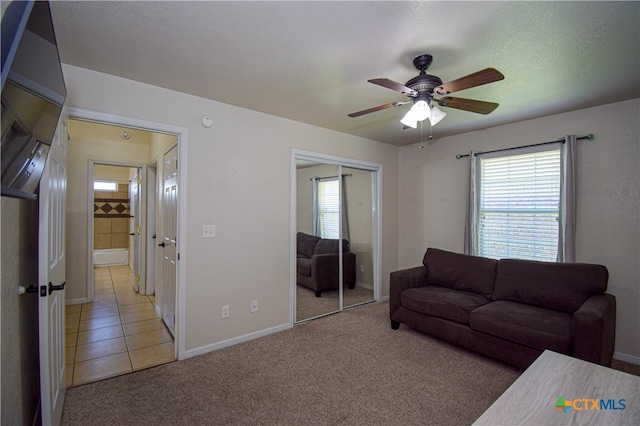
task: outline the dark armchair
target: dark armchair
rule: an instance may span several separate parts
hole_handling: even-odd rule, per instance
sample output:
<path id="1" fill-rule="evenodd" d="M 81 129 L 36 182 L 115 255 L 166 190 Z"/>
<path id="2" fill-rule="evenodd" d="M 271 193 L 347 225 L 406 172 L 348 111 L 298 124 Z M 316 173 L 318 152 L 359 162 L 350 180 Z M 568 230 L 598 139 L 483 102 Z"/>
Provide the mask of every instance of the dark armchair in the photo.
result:
<path id="1" fill-rule="evenodd" d="M 298 231 L 297 236 L 297 283 L 314 291 L 316 297 L 321 297 L 321 291 L 337 289 L 339 284 L 339 239 L 324 239 Z M 356 263 L 355 254 L 350 252 L 348 240 L 342 239 L 343 271 L 343 283 L 351 289 L 355 288 L 356 278 Z"/>

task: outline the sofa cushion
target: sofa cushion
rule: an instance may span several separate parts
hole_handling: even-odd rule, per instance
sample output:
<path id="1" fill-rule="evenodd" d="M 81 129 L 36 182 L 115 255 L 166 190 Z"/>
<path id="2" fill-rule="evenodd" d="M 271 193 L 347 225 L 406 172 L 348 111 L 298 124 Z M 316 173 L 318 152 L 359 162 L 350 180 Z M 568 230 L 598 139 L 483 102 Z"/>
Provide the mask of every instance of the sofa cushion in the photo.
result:
<path id="1" fill-rule="evenodd" d="M 401 297 L 402 306 L 406 308 L 423 314 L 440 317 L 453 321 L 465 324 L 469 324 L 469 315 L 472 310 L 478 307 L 490 302 L 489 298 L 473 293 L 460 291 L 438 286 L 429 286 L 427 287 L 411 288 L 402 292 Z"/>
<path id="2" fill-rule="evenodd" d="M 569 313 L 575 312 L 591 295 L 605 293 L 607 286 L 608 272 L 605 266 L 590 264 L 541 262 L 535 261 L 509 259 L 502 259 L 498 264 L 493 296 L 493 300 L 506 300 L 528 304 Z"/>
<path id="3" fill-rule="evenodd" d="M 339 251 L 338 239 L 320 239 L 316 245 L 313 254 L 337 254 Z M 342 242 L 343 246 L 342 247 L 343 253 L 349 252 L 349 245 L 348 241 L 343 239 Z"/>
<path id="4" fill-rule="evenodd" d="M 442 286 L 458 290 L 476 293 L 484 296 L 490 298 L 492 293 L 496 271 L 497 260 L 460 254 L 432 248 L 428 248 L 423 260 L 423 264 L 428 268 L 428 283 L 434 285 Z"/>
<path id="5" fill-rule="evenodd" d="M 303 258 L 299 257 L 298 259 L 297 257 L 297 273 L 306 276 L 311 276 L 311 271 L 312 259 L 308 258 Z"/>
<path id="6" fill-rule="evenodd" d="M 473 310 L 470 315 L 470 327 L 475 330 L 538 349 L 548 349 L 562 353 L 569 354 L 571 350 L 572 332 L 572 315 L 554 310 L 508 301 L 495 301 Z"/>
<path id="7" fill-rule="evenodd" d="M 313 255 L 315 247 L 318 242 L 322 238 L 315 236 L 311 235 L 301 232 L 297 232 L 297 245 L 296 250 L 299 257 L 303 256 L 309 258 Z"/>

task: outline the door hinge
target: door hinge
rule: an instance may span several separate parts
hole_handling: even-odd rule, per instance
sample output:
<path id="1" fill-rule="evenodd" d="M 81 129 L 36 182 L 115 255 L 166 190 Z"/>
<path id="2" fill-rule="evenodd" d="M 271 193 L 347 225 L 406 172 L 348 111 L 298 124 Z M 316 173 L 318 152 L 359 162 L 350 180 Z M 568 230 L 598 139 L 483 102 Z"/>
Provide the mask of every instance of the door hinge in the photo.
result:
<path id="1" fill-rule="evenodd" d="M 137 181 L 138 185 L 142 184 L 141 183 L 141 179 L 139 177 Z"/>
<path id="2" fill-rule="evenodd" d="M 138 226 L 137 225 L 136 230 L 139 235 L 141 233 L 141 229 L 140 226 Z"/>
<path id="3" fill-rule="evenodd" d="M 180 260 L 180 253 L 177 253 L 177 260 Z"/>
<path id="4" fill-rule="evenodd" d="M 140 275 L 136 275 L 135 278 L 136 281 L 140 281 Z"/>

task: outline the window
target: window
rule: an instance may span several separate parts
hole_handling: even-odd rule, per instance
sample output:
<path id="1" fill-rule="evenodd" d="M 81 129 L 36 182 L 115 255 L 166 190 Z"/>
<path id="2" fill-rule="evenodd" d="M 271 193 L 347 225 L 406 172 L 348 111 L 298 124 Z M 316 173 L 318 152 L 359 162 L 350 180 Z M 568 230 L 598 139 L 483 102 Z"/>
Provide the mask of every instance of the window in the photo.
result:
<path id="1" fill-rule="evenodd" d="M 547 145 L 542 151 L 539 147 L 536 151 L 509 155 L 479 156 L 478 177 L 479 186 L 477 207 L 477 255 L 492 258 L 515 258 L 556 262 L 558 248 L 560 189 L 560 147 L 550 149 Z"/>
<path id="2" fill-rule="evenodd" d="M 94 191 L 111 192 L 117 192 L 118 190 L 118 183 L 117 181 L 113 181 L 97 180 L 98 181 L 94 181 Z"/>
<path id="3" fill-rule="evenodd" d="M 318 182 L 318 196 L 320 219 L 320 231 L 319 235 L 321 238 L 334 239 L 339 239 L 340 208 L 339 205 L 340 200 L 339 193 L 339 182 L 337 178 L 331 179 L 323 179 Z"/>

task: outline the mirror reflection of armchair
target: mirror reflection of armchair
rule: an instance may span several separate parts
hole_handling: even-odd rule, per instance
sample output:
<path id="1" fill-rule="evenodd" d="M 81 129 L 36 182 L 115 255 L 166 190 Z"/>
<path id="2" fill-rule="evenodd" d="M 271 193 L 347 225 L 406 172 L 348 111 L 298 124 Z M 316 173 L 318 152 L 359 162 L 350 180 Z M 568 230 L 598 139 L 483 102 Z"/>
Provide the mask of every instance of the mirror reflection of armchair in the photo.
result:
<path id="1" fill-rule="evenodd" d="M 339 239 L 324 239 L 298 231 L 297 236 L 297 284 L 313 290 L 316 297 L 321 297 L 322 291 L 338 289 L 339 283 Z M 356 278 L 356 259 L 355 254 L 350 252 L 348 240 L 342 239 L 343 273 L 343 283 L 351 289 L 355 288 Z"/>

